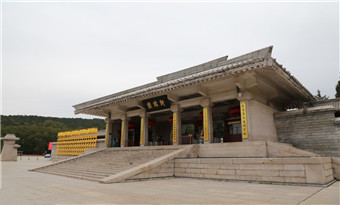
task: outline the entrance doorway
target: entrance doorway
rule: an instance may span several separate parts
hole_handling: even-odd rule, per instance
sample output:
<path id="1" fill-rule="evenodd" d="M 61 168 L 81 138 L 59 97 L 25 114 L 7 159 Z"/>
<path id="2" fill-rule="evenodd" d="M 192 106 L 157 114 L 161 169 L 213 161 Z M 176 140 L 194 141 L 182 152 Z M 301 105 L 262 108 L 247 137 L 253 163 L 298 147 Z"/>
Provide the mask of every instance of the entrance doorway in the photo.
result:
<path id="1" fill-rule="evenodd" d="M 242 140 L 242 134 L 241 123 L 240 118 L 234 118 L 236 119 L 228 118 L 230 119 L 226 119 L 225 123 L 225 127 L 226 133 L 224 138 L 224 142 L 241 142 Z"/>
<path id="2" fill-rule="evenodd" d="M 130 119 L 128 125 L 128 145 L 129 147 L 134 146 L 140 146 L 140 118 L 138 117 L 134 117 Z"/>
<path id="3" fill-rule="evenodd" d="M 172 143 L 172 112 L 169 110 L 168 110 L 160 112 L 152 113 L 148 115 L 148 131 L 149 129 L 148 138 L 148 145 L 150 146 L 171 145 Z"/>
<path id="4" fill-rule="evenodd" d="M 212 111 L 213 113 L 213 129 L 214 137 L 213 142 L 218 143 L 220 143 L 223 139 L 223 142 L 241 142 L 242 140 L 241 118 L 240 115 L 240 103 L 239 101 L 235 99 L 236 100 L 224 101 L 215 103 L 215 104 Z"/>

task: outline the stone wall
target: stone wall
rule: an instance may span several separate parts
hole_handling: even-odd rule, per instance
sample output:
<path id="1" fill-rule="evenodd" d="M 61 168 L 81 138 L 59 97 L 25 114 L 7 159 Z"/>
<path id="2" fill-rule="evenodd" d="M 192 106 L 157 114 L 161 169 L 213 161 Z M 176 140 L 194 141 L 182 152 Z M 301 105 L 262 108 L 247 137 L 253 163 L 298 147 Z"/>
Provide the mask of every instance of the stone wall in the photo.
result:
<path id="1" fill-rule="evenodd" d="M 276 132 L 274 119 L 273 117 L 274 109 L 255 100 L 249 100 L 248 103 L 247 107 L 248 111 L 248 122 L 249 120 L 248 126 L 249 140 L 254 141 L 272 141 L 276 142 L 277 140 L 277 132 Z"/>
<path id="2" fill-rule="evenodd" d="M 244 142 L 222 143 L 199 144 L 198 155 L 200 157 L 266 157 L 267 155 L 266 142 L 264 141 L 246 141 L 248 142 Z"/>
<path id="3" fill-rule="evenodd" d="M 332 160 L 332 164 L 334 176 L 337 180 L 340 180 L 340 157 L 333 157 Z"/>
<path id="4" fill-rule="evenodd" d="M 174 175 L 174 160 L 172 160 L 170 161 L 165 163 L 152 169 L 137 175 L 128 179 L 129 180 L 139 180 L 156 178 L 173 177 Z"/>
<path id="5" fill-rule="evenodd" d="M 331 157 L 340 156 L 340 121 L 334 116 L 335 110 L 333 106 L 324 106 L 323 107 L 319 107 L 284 112 L 275 113 L 274 116 L 279 142 L 292 144 L 295 147 L 322 155 Z"/>
<path id="6" fill-rule="evenodd" d="M 235 180 L 254 181 L 271 182 L 294 183 L 325 184 L 333 180 L 333 175 L 331 158 L 311 157 L 313 158 L 191 158 L 175 159 L 175 177 L 189 177 L 214 179 Z"/>
<path id="7" fill-rule="evenodd" d="M 105 139 L 97 139 L 97 143 L 96 148 L 106 148 L 105 141 Z"/>

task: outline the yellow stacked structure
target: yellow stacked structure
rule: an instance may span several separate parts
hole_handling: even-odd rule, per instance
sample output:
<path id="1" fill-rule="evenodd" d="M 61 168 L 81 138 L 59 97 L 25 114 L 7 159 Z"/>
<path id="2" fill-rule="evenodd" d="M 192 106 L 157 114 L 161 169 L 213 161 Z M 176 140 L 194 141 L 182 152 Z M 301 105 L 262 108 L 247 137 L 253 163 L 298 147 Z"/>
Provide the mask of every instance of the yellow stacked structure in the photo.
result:
<path id="1" fill-rule="evenodd" d="M 76 156 L 82 154 L 86 149 L 87 148 L 96 148 L 97 144 L 97 138 L 98 128 L 90 128 L 88 129 L 76 130 L 72 131 L 60 132 L 58 133 L 56 150 L 56 154 L 59 155 L 71 155 Z"/>

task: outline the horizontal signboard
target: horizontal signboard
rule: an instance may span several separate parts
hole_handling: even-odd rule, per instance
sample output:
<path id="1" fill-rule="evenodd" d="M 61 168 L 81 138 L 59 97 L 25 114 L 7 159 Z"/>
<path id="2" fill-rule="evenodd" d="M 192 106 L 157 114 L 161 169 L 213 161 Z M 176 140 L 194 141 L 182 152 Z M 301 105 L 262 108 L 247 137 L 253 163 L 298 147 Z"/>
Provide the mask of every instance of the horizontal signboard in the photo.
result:
<path id="1" fill-rule="evenodd" d="M 142 101 L 143 105 L 147 112 L 149 112 L 161 110 L 170 108 L 170 103 L 166 95 L 163 95 L 158 97 L 147 99 Z"/>

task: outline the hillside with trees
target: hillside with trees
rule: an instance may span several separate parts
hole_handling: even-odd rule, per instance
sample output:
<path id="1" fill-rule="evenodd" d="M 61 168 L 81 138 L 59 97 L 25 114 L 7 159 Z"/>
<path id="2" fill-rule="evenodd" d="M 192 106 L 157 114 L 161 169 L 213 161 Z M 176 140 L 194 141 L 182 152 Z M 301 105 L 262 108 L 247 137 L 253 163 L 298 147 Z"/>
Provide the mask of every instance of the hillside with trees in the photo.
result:
<path id="1" fill-rule="evenodd" d="M 23 151 L 24 154 L 41 154 L 45 152 L 48 148 L 48 143 L 56 141 L 58 132 L 65 131 L 81 129 L 97 127 L 99 129 L 105 129 L 105 121 L 102 119 L 92 119 L 70 118 L 61 118 L 51 117 L 33 116 L 11 115 L 7 116 L 3 115 L 1 117 L 1 137 L 3 137 L 7 134 L 14 134 L 21 139 L 15 143 L 21 145 L 18 151 Z"/>

